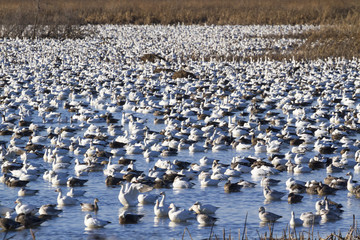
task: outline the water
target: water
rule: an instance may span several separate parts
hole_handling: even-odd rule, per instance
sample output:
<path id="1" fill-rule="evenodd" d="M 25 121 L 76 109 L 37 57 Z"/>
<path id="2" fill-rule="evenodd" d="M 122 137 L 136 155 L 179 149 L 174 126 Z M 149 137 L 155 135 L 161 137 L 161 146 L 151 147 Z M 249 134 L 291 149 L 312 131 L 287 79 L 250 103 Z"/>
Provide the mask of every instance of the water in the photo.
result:
<path id="1" fill-rule="evenodd" d="M 0 76 L 11 79 L 11 88 L 6 84 L 1 89 L 1 96 L 12 97 L 12 102 L 24 88 L 35 89 L 34 96 L 23 97 L 20 103 L 48 103 L 53 96 L 45 97 L 44 86 L 52 87 L 55 101 L 59 104 L 58 112 L 68 119 L 75 114 L 62 109 L 63 101 L 55 100 L 63 89 L 81 90 L 90 89 L 86 95 L 66 99 L 89 104 L 91 91 L 98 94 L 100 90 L 106 89 L 116 95 L 129 98 L 131 88 L 136 91 L 146 83 L 154 86 L 160 96 L 166 95 L 166 91 L 189 84 L 186 79 L 172 80 L 170 75 L 155 75 L 152 71 L 156 66 L 138 61 L 138 56 L 149 51 L 168 53 L 167 59 L 172 59 L 178 56 L 196 56 L 197 52 L 193 53 L 192 49 L 198 49 L 200 55 L 205 49 L 205 57 L 217 49 L 222 50 L 218 54 L 226 57 L 230 51 L 227 47 L 232 46 L 236 49 L 236 41 L 219 45 L 210 43 L 204 37 L 197 41 L 178 36 L 177 31 L 184 31 L 182 27 L 170 27 L 171 34 L 159 38 L 159 42 L 147 40 L 159 26 L 134 27 L 140 30 L 135 32 L 132 26 L 121 27 L 107 26 L 101 30 L 101 37 L 73 40 L 59 41 L 51 39 L 28 41 L 6 39 L 0 47 L 7 55 L 0 55 L 1 64 Z M 168 203 L 174 202 L 179 207 L 188 208 L 196 201 L 220 207 L 215 215 L 218 219 L 215 226 L 202 227 L 194 220 L 179 224 L 175 224 L 166 219 L 158 219 L 154 217 L 152 205 L 132 207 L 128 211 L 144 214 L 144 218 L 137 224 L 123 225 L 118 224 L 118 215 L 124 209 L 118 199 L 120 187 L 106 187 L 103 172 L 92 172 L 87 176 L 80 177 L 89 180 L 84 187 L 77 187 L 88 191 L 85 195 L 77 198 L 79 202 L 93 202 L 94 198 L 99 198 L 99 210 L 96 216 L 112 222 L 103 229 L 86 230 L 83 221 L 87 212 L 82 212 L 79 204 L 62 208 L 63 212 L 57 217 L 34 229 L 36 239 L 180 239 L 204 239 L 209 237 L 211 233 L 219 237 L 230 235 L 236 239 L 242 236 L 246 222 L 246 235 L 250 240 L 269 233 L 269 227 L 260 223 L 258 216 L 258 208 L 263 205 L 267 210 L 283 216 L 273 227 L 275 236 L 281 236 L 288 226 L 291 210 L 295 211 L 297 218 L 302 212 L 315 211 L 315 202 L 323 198 L 316 195 L 303 194 L 302 203 L 289 205 L 285 197 L 280 201 L 265 202 L 259 180 L 252 177 L 250 173 L 242 174 L 240 178 L 258 183 L 255 188 L 245 189 L 238 193 L 225 194 L 223 187 L 225 182 L 221 182 L 218 187 L 202 187 L 197 179 L 193 180 L 195 188 L 178 190 L 170 189 L 154 189 L 153 193 L 166 192 Z M 254 93 L 259 89 L 268 86 L 270 90 L 265 92 L 278 101 L 286 97 L 288 92 L 292 91 L 293 101 L 301 104 L 302 97 L 300 93 L 295 94 L 293 90 L 301 86 L 304 94 L 308 92 L 314 93 L 312 106 L 319 105 L 313 89 L 319 87 L 318 91 L 322 91 L 325 97 L 340 98 L 347 93 L 338 90 L 342 88 L 355 92 L 355 88 L 351 83 L 358 82 L 358 62 L 312 62 L 301 65 L 301 69 L 292 76 L 287 75 L 294 62 L 285 64 L 276 62 L 228 63 L 234 70 L 222 63 L 214 61 L 210 63 L 191 61 L 184 66 L 179 58 L 170 65 L 175 70 L 186 67 L 206 77 L 201 81 L 204 85 L 208 79 L 214 80 L 214 84 L 228 78 L 233 86 L 240 86 L 234 94 Z M 324 237 L 335 231 L 345 234 L 353 223 L 353 215 L 358 219 L 359 199 L 348 195 L 347 190 L 340 190 L 329 198 L 342 204 L 344 210 L 341 220 L 314 225 L 314 230 L 306 227 L 297 227 L 296 232 L 313 232 L 315 237 L 319 236 Z M 258 154 L 252 149 L 242 151 L 228 150 L 214 152 L 210 150 L 204 153 L 191 153 L 187 150 L 179 151 L 177 156 L 155 158 L 152 162 L 146 162 L 142 155 L 131 155 L 127 157 L 136 159 L 135 167 L 147 173 L 157 159 L 182 160 L 197 163 L 204 156 L 219 159 L 221 163 L 229 164 L 234 156 L 254 156 L 267 159 L 268 155 L 264 153 Z M 43 204 L 56 203 L 57 197 L 56 187 L 43 180 L 41 175 L 37 180 L 29 183 L 28 188 L 41 190 L 36 196 L 23 197 L 23 203 L 39 206 Z M 312 180 L 323 181 L 327 174 L 323 168 L 307 174 L 294 175 L 286 172 L 271 177 L 281 180 L 280 184 L 272 188 L 286 193 L 285 182 L 290 176 L 303 181 Z M 13 207 L 19 189 L 0 184 L 0 196 L 2 205 Z M 62 127 L 70 124 L 55 121 L 43 124 L 37 110 L 31 109 L 30 116 L 34 123 L 46 127 L 38 134 L 45 136 L 47 127 Z M 184 32 L 199 28 L 207 31 L 201 35 L 215 40 L 220 35 L 229 34 L 221 31 L 223 27 L 216 27 L 217 31 L 198 26 L 194 29 L 186 26 Z M 150 130 L 159 131 L 165 128 L 164 124 L 153 125 L 154 115 L 132 112 L 139 117 L 148 119 L 147 124 Z M 9 232 L 6 237 L 14 239 L 32 239 L 29 230 Z M 253 38 L 242 37 L 243 29 L 240 25 L 233 28 L 239 33 L 234 39 L 239 39 L 239 44 L 246 42 L 252 47 Z M 1 98 L 1 112 L 19 114 L 19 104 L 13 108 Z M 107 112 L 89 105 L 90 116 Z M 45 169 L 51 168 L 50 164 L 39 158 L 28 162 L 42 164 Z M 267 26 L 250 30 L 250 36 L 255 32 L 266 32 Z M 285 153 L 291 150 L 292 146 L 282 144 L 280 153 Z M 335 176 L 345 176 L 346 172 L 354 169 L 346 169 L 341 172 L 331 174 Z M 78 136 L 82 138 L 86 127 L 76 132 L 75 138 Z M 11 136 L 0 136 L 0 141 L 9 142 Z M 267 49 L 256 38 L 256 48 Z M 335 108 L 332 104 L 325 112 L 332 114 Z M 311 149 L 305 156 L 312 157 L 317 153 Z M 115 112 L 113 117 L 120 120 L 122 112 Z M 83 161 L 83 156 L 75 156 L 70 151 L 68 155 Z M 187 91 L 194 91 L 196 85 L 193 81 Z M 234 56 L 243 54 L 244 46 L 238 46 L 242 51 L 234 53 Z M 73 163 L 69 168 L 68 173 L 74 176 Z M 111 86 L 107 78 L 119 82 Z M 110 104 L 110 97 L 105 97 L 104 104 Z M 359 105 L 359 97 L 356 97 L 354 106 Z M 217 105 L 224 100 L 212 99 Z M 93 124 L 106 127 L 106 122 Z M 349 138 L 358 139 L 358 135 L 354 134 Z M 0 238 L 4 238 L 6 233 L 0 232 Z M 337 85 L 330 83 L 334 79 L 338 81 Z M 62 185 L 65 194 L 69 189 Z M 246 106 L 253 102 L 247 99 Z M 50 147 L 50 138 L 45 145 Z M 264 114 L 259 114 L 258 118 L 264 118 Z M 138 85 L 133 84 L 135 80 L 139 80 Z M 193 42 L 202 46 L 192 46 Z M 305 109 L 312 113 L 308 105 Z M 341 156 L 338 150 L 334 155 Z M 280 117 L 287 118 L 281 112 Z M 54 85 L 63 83 L 58 88 Z M 81 122 L 74 122 L 78 127 Z M 334 96 L 328 92 L 334 91 Z M 355 174 L 355 180 L 360 177 Z M 110 151 L 109 146 L 104 149 Z"/>
<path id="2" fill-rule="evenodd" d="M 173 223 L 168 219 L 157 219 L 154 215 L 152 205 L 147 205 L 128 208 L 130 212 L 145 214 L 143 219 L 137 224 L 127 225 L 119 225 L 118 216 L 123 209 L 118 199 L 120 187 L 106 187 L 105 182 L 105 177 L 102 172 L 92 172 L 87 176 L 80 177 L 89 180 L 84 187 L 77 187 L 87 191 L 85 195 L 77 198 L 81 202 L 92 202 L 96 196 L 99 200 L 99 210 L 96 216 L 112 222 L 103 229 L 85 230 L 83 221 L 85 216 L 88 212 L 81 211 L 80 205 L 62 207 L 63 212 L 58 217 L 44 223 L 34 230 L 37 239 L 58 239 L 64 237 L 70 239 L 94 239 L 100 237 L 106 239 L 126 239 L 130 238 L 147 239 L 181 239 L 184 233 L 185 238 L 201 239 L 209 237 L 211 232 L 220 237 L 225 230 L 226 237 L 230 235 L 235 238 L 242 235 L 246 220 L 246 235 L 250 238 L 255 238 L 268 232 L 268 226 L 260 223 L 258 217 L 258 208 L 263 205 L 267 210 L 283 216 L 274 226 L 274 233 L 280 237 L 284 228 L 286 230 L 290 217 L 290 212 L 294 210 L 298 218 L 302 212 L 311 211 L 315 212 L 315 202 L 321 198 L 316 195 L 303 194 L 304 198 L 301 203 L 289 205 L 285 196 L 281 201 L 264 202 L 260 179 L 252 178 L 250 173 L 242 174 L 241 178 L 257 183 L 256 187 L 244 189 L 240 192 L 227 194 L 223 189 L 224 182 L 220 183 L 218 187 L 200 187 L 200 180 L 194 179 L 195 185 L 193 189 L 154 189 L 154 193 L 166 192 L 168 203 L 173 202 L 180 207 L 189 208 L 196 200 L 204 204 L 210 204 L 220 207 L 216 213 L 218 220 L 213 228 L 200 226 L 194 219 L 185 223 Z M 314 233 L 323 236 L 337 230 L 347 232 L 353 221 L 352 217 L 356 212 L 359 202 L 356 198 L 347 196 L 347 190 L 339 190 L 331 199 L 342 204 L 344 208 L 341 221 L 329 222 L 314 226 Z M 191 153 L 187 150 L 179 151 L 178 156 L 160 157 L 155 159 L 178 159 L 197 163 L 201 157 L 206 156 L 219 159 L 221 163 L 230 163 L 233 156 L 255 156 L 263 158 L 267 157 L 266 153 L 257 154 L 252 150 L 241 151 L 229 150 L 214 152 L 210 150 L 204 153 Z M 30 189 L 39 189 L 40 193 L 35 196 L 27 196 L 22 199 L 24 203 L 40 206 L 49 203 L 56 203 L 57 195 L 55 191 L 56 187 L 44 181 L 41 175 L 37 180 L 28 184 Z M 318 170 L 308 174 L 296 175 L 286 172 L 271 177 L 281 180 L 281 184 L 272 188 L 281 191 L 285 191 L 285 181 L 290 177 L 306 181 L 310 179 L 323 180 L 327 175 L 325 170 Z M 1 183 L 1 203 L 6 206 L 14 206 L 14 202 L 17 197 L 18 188 L 10 188 Z M 136 168 L 145 171 L 154 165 L 154 161 L 146 162 L 142 155 L 130 155 L 126 157 L 136 159 Z M 9 237 L 31 239 L 28 230 L 8 233 Z M 148 117 L 150 129 L 161 129 L 166 125 L 152 125 L 153 116 L 134 113 L 141 118 Z M 313 230 L 304 227 L 297 227 L 296 232 Z M 41 163 L 46 167 L 50 167 L 49 163 L 45 163 L 40 158 L 37 162 Z M 69 151 L 69 155 L 82 160 L 82 156 L 75 156 Z M 333 174 L 335 176 L 345 176 L 345 172 Z M 73 168 L 69 167 L 69 174 L 74 175 Z M 0 140 L 8 140 L 10 137 L 2 136 Z M 68 187 L 62 187 L 64 194 L 68 191 Z M 281 152 L 286 153 L 290 148 L 283 148 Z M 121 114 L 113 114 L 116 119 Z M 81 137 L 84 132 L 78 132 Z M 238 179 L 232 179 L 233 183 Z"/>

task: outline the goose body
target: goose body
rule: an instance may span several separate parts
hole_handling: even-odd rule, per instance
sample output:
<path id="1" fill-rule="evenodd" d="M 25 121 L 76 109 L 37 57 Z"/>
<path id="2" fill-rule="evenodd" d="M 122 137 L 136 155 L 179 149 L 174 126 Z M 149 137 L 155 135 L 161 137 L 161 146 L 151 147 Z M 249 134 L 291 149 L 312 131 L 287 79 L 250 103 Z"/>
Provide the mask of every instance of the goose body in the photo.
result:
<path id="1" fill-rule="evenodd" d="M 84 225 L 87 226 L 85 227 L 90 229 L 97 228 L 101 228 L 111 223 L 110 221 L 100 220 L 102 219 L 92 217 L 90 214 L 87 214 L 84 219 Z"/>
<path id="2" fill-rule="evenodd" d="M 160 206 L 160 203 L 158 199 L 156 199 L 154 207 L 154 213 L 156 217 L 160 218 L 164 217 L 168 217 L 169 207 L 170 206 Z"/>
<path id="3" fill-rule="evenodd" d="M 291 213 L 291 218 L 289 224 L 290 226 L 294 228 L 294 227 L 303 225 L 303 220 L 302 220 L 299 218 L 295 218 L 295 214 L 293 210 Z"/>
<path id="4" fill-rule="evenodd" d="M 201 203 L 197 201 L 188 209 L 191 211 L 193 211 L 198 214 L 214 214 L 217 210 L 219 207 L 214 206 L 210 204 L 201 204 Z"/>
<path id="5" fill-rule="evenodd" d="M 309 225 L 318 224 L 320 222 L 321 218 L 321 216 L 313 213 L 311 212 L 305 212 L 300 215 L 300 219 L 302 220 L 304 225 Z"/>
<path id="6" fill-rule="evenodd" d="M 350 172 L 349 172 L 345 175 L 349 176 L 349 178 L 347 182 L 347 189 L 350 193 L 354 193 L 352 192 L 356 191 L 357 188 L 360 188 L 359 185 L 353 182 L 353 174 Z"/>
<path id="7" fill-rule="evenodd" d="M 263 189 L 264 198 L 265 196 L 266 200 L 280 200 L 285 194 L 284 192 L 280 192 L 269 188 L 271 187 L 267 186 Z"/>
<path id="8" fill-rule="evenodd" d="M 209 215 L 207 214 L 197 214 L 196 218 L 199 224 L 203 226 L 207 226 L 212 225 L 217 221 L 217 218 Z"/>
<path id="9" fill-rule="evenodd" d="M 59 188 L 58 188 L 54 191 L 58 192 L 57 202 L 59 206 L 71 205 L 75 205 L 77 203 L 77 199 L 74 198 L 69 196 L 63 196 L 62 194 L 62 190 Z"/>
<path id="10" fill-rule="evenodd" d="M 142 214 L 138 214 L 130 213 L 126 211 L 123 211 L 119 216 L 119 223 L 122 224 L 134 224 L 138 223 L 139 220 L 145 216 Z"/>
<path id="11" fill-rule="evenodd" d="M 21 200 L 22 199 L 18 199 L 14 202 L 17 203 L 17 204 L 15 208 L 16 213 L 19 214 L 23 213 L 24 214 L 29 214 L 34 215 L 38 211 L 36 207 L 36 206 L 29 204 L 23 204 Z"/>
<path id="12" fill-rule="evenodd" d="M 186 221 L 194 218 L 194 216 L 192 212 L 184 209 L 179 209 L 181 208 L 176 207 L 174 203 L 171 203 L 169 207 L 170 209 L 169 213 L 168 211 L 169 219 L 173 222 L 186 222 Z"/>
<path id="13" fill-rule="evenodd" d="M 98 204 L 96 204 L 100 201 L 96 198 L 94 199 L 94 203 L 80 203 L 81 209 L 83 211 L 98 211 L 99 209 Z"/>
<path id="14" fill-rule="evenodd" d="M 274 213 L 265 211 L 265 208 L 264 207 L 260 207 L 259 210 L 259 217 L 261 221 L 266 222 L 274 222 L 281 218 L 283 217 Z"/>
<path id="15" fill-rule="evenodd" d="M 266 186 L 272 186 L 276 185 L 281 181 L 276 179 L 275 179 L 265 176 L 264 176 L 261 181 L 261 183 L 260 181 L 261 186 L 265 187 Z"/>
<path id="16" fill-rule="evenodd" d="M 122 204 L 125 206 L 130 206 L 128 207 L 136 206 L 138 203 L 138 199 L 139 191 L 135 185 L 133 184 L 126 183 L 126 186 L 122 185 L 119 193 L 118 198 L 121 204 Z"/>
<path id="17" fill-rule="evenodd" d="M 200 183 L 201 185 L 201 187 L 215 186 L 219 186 L 217 185 L 219 184 L 221 180 L 219 179 L 211 179 L 210 175 L 205 175 L 204 179 L 202 179 Z"/>
<path id="18" fill-rule="evenodd" d="M 74 188 L 70 188 L 70 189 L 67 193 L 66 195 L 72 197 L 84 196 L 83 195 L 87 192 L 84 190 L 75 190 Z"/>
<path id="19" fill-rule="evenodd" d="M 24 187 L 22 187 L 18 192 L 18 196 L 32 196 L 39 192 L 39 190 L 28 189 Z"/>
<path id="20" fill-rule="evenodd" d="M 63 211 L 59 209 L 56 209 L 55 206 L 57 205 L 51 204 L 45 204 L 47 205 L 42 205 L 39 210 L 39 214 L 42 215 L 53 216 L 57 215 Z"/>
<path id="21" fill-rule="evenodd" d="M 157 199 L 158 199 L 159 195 L 157 194 L 143 193 L 145 194 L 139 194 L 138 196 L 138 200 L 139 204 L 143 205 L 148 204 L 154 204 Z"/>
<path id="22" fill-rule="evenodd" d="M 173 188 L 176 189 L 192 188 L 194 184 L 194 183 L 191 182 L 184 179 L 185 178 L 176 177 L 174 180 L 173 184 Z"/>

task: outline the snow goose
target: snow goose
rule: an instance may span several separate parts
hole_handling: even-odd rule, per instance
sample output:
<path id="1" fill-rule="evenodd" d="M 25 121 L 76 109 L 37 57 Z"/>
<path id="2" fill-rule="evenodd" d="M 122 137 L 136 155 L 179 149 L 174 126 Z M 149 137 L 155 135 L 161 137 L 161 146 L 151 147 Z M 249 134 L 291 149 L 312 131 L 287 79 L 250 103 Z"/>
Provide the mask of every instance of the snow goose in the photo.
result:
<path id="1" fill-rule="evenodd" d="M 154 207 L 154 213 L 156 217 L 160 218 L 164 217 L 168 217 L 169 207 L 170 206 L 160 206 L 160 203 L 158 199 L 156 199 Z"/>
<path id="2" fill-rule="evenodd" d="M 212 165 L 212 164 L 214 160 L 214 159 L 209 158 L 205 156 L 203 157 L 199 160 L 200 165 L 205 166 L 207 166 Z"/>
<path id="3" fill-rule="evenodd" d="M 196 218 L 198 222 L 201 226 L 210 226 L 214 224 L 217 220 L 218 218 L 211 216 L 207 214 L 203 214 L 203 213 L 201 214 L 197 214 Z"/>
<path id="4" fill-rule="evenodd" d="M 169 207 L 170 209 L 170 211 L 168 213 L 170 221 L 175 222 L 186 222 L 187 220 L 194 219 L 194 214 L 190 211 L 185 209 L 181 209 L 177 207 L 176 207 L 174 203 L 171 203 Z"/>
<path id="5" fill-rule="evenodd" d="M 190 150 L 188 151 L 192 153 L 199 152 L 203 152 L 207 149 L 203 146 L 201 146 L 197 144 L 194 143 L 190 145 L 188 149 Z"/>
<path id="6" fill-rule="evenodd" d="M 303 225 L 303 220 L 299 218 L 295 218 L 295 214 L 294 211 L 291 211 L 291 218 L 289 223 L 290 227 L 294 228 L 294 227 Z"/>
<path id="7" fill-rule="evenodd" d="M 308 225 L 312 225 L 320 223 L 321 217 L 320 215 L 315 214 L 312 212 L 305 212 L 300 215 L 300 219 L 303 221 L 303 225 L 307 226 Z"/>
<path id="8" fill-rule="evenodd" d="M 298 164 L 293 168 L 293 172 L 297 174 L 305 173 L 309 173 L 313 170 L 311 168 L 302 164 Z"/>
<path id="9" fill-rule="evenodd" d="M 78 159 L 75 159 L 75 164 L 74 168 L 75 172 L 83 172 L 90 171 L 90 169 L 91 169 L 89 164 L 81 164 Z"/>
<path id="10" fill-rule="evenodd" d="M 261 179 L 260 184 L 260 185 L 264 187 L 267 186 L 272 186 L 277 185 L 280 181 L 280 180 L 269 178 L 271 177 L 265 176 Z"/>
<path id="11" fill-rule="evenodd" d="M 127 207 L 132 207 L 137 205 L 138 203 L 138 199 L 139 191 L 136 185 L 132 183 L 133 184 L 126 183 L 124 187 L 124 184 L 121 184 L 121 188 L 118 197 L 120 203 Z"/>
<path id="12" fill-rule="evenodd" d="M 144 215 L 142 214 L 138 214 L 130 213 L 126 211 L 123 211 L 119 216 L 119 223 L 122 224 L 134 224 L 138 223 L 140 219 L 144 217 Z"/>
<path id="13" fill-rule="evenodd" d="M 341 218 L 340 214 L 342 213 L 340 212 L 335 210 L 331 210 L 329 207 L 329 204 L 327 199 L 324 200 L 325 206 L 325 208 L 320 210 L 319 212 L 321 216 L 322 221 L 324 222 L 331 221 L 335 221 L 340 219 Z"/>
<path id="14" fill-rule="evenodd" d="M 239 179 L 238 185 L 239 185 L 245 188 L 252 188 L 256 186 L 256 183 L 255 183 L 241 179 L 240 181 Z"/>
<path id="15" fill-rule="evenodd" d="M 280 192 L 272 189 L 271 190 L 269 186 L 265 186 L 263 190 L 264 198 L 265 196 L 266 200 L 280 200 L 285 194 L 284 192 Z"/>
<path id="16" fill-rule="evenodd" d="M 32 196 L 39 192 L 39 190 L 30 189 L 23 187 L 18 191 L 18 196 Z"/>
<path id="17" fill-rule="evenodd" d="M 84 190 L 73 190 L 75 189 L 71 187 L 69 191 L 68 191 L 66 195 L 72 197 L 82 196 L 87 192 Z"/>
<path id="18" fill-rule="evenodd" d="M 262 153 L 267 151 L 267 147 L 266 144 L 261 141 L 258 141 L 254 147 L 256 153 Z"/>
<path id="19" fill-rule="evenodd" d="M 92 217 L 90 214 L 87 214 L 84 219 L 84 225 L 87 226 L 85 227 L 90 229 L 97 228 L 101 228 L 105 226 L 106 225 L 111 223 L 110 221 L 102 220 L 101 219 Z"/>
<path id="20" fill-rule="evenodd" d="M 65 173 L 55 173 L 54 171 L 50 170 L 49 177 L 49 182 L 51 182 L 53 186 L 66 185 L 67 183 L 67 174 Z"/>
<path id="21" fill-rule="evenodd" d="M 189 211 L 193 211 L 197 214 L 213 214 L 220 208 L 210 204 L 203 204 L 198 201 L 197 200 L 189 209 Z"/>
<path id="22" fill-rule="evenodd" d="M 259 208 L 259 217 L 261 221 L 266 222 L 274 222 L 283 217 L 281 216 L 271 212 L 265 211 L 265 208 L 263 206 Z"/>
<path id="23" fill-rule="evenodd" d="M 95 211 L 95 212 L 99 210 L 98 204 L 96 204 L 100 201 L 96 198 L 94 199 L 94 203 L 80 203 L 81 209 L 83 211 Z"/>
<path id="24" fill-rule="evenodd" d="M 240 177 L 241 173 L 242 172 L 232 169 L 227 169 L 224 173 L 224 175 L 231 177 Z"/>
<path id="25" fill-rule="evenodd" d="M 348 172 L 346 175 L 350 177 L 349 178 L 347 182 L 347 190 L 351 193 L 355 192 L 356 191 L 360 188 L 359 185 L 353 182 L 353 176 L 352 172 Z"/>
<path id="26" fill-rule="evenodd" d="M 184 177 L 176 176 L 173 182 L 173 188 L 176 189 L 192 188 L 195 184 L 191 182 L 186 180 Z"/>
<path id="27" fill-rule="evenodd" d="M 288 189 L 289 190 L 293 185 L 298 184 L 305 186 L 306 181 L 305 183 L 305 181 L 297 180 L 292 177 L 290 177 L 286 182 L 286 189 Z"/>
<path id="28" fill-rule="evenodd" d="M 73 205 L 77 204 L 78 200 L 69 196 L 63 196 L 62 194 L 62 190 L 59 188 L 58 188 L 54 191 L 59 193 L 57 198 L 57 202 L 59 206 L 72 205 Z"/>
<path id="29" fill-rule="evenodd" d="M 154 204 L 157 199 L 158 199 L 159 195 L 158 194 L 142 193 L 144 194 L 139 194 L 138 197 L 138 201 L 140 205 L 150 204 Z"/>
<path id="30" fill-rule="evenodd" d="M 226 175 L 223 173 L 222 173 L 220 169 L 215 169 L 217 170 L 213 171 L 210 177 L 211 179 L 216 180 L 226 180 L 231 176 Z"/>
<path id="31" fill-rule="evenodd" d="M 212 179 L 210 175 L 205 175 L 205 176 L 200 182 L 201 187 L 217 186 L 219 185 L 217 184 L 219 184 L 221 180 L 219 179 Z"/>
<path id="32" fill-rule="evenodd" d="M 59 209 L 54 208 L 57 206 L 54 204 L 44 204 L 46 205 L 42 205 L 39 209 L 39 211 L 38 211 L 40 215 L 47 216 L 55 216 L 61 213 L 63 211 Z"/>
<path id="33" fill-rule="evenodd" d="M 38 211 L 36 207 L 36 206 L 29 204 L 23 204 L 21 200 L 22 199 L 18 199 L 14 202 L 18 205 L 15 206 L 15 210 L 17 214 L 22 214 L 20 213 L 26 214 L 30 214 L 34 215 Z"/>

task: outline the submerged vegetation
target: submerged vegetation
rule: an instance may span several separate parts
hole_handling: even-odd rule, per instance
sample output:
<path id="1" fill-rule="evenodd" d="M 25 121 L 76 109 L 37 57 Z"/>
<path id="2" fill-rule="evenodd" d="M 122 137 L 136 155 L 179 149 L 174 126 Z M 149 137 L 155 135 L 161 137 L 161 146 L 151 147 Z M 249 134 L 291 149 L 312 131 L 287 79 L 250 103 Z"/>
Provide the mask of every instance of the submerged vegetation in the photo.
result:
<path id="1" fill-rule="evenodd" d="M 317 1 L 307 0 L 226 0 L 222 1 L 214 0 L 170 0 L 73 0 L 56 1 L 48 0 L 15 0 L 7 1 L 1 0 L 0 5 L 0 23 L 2 27 L 0 37 L 22 37 L 81 38 L 87 34 L 78 26 L 89 24 L 160 24 L 164 25 L 173 24 L 243 25 L 262 24 L 278 25 L 287 24 L 306 24 L 321 25 L 320 30 L 312 30 L 305 33 L 270 37 L 283 38 L 294 38 L 305 39 L 305 43 L 298 46 L 284 54 L 277 49 L 265 54 L 256 57 L 261 58 L 265 57 L 278 60 L 293 58 L 297 60 L 304 59 L 314 59 L 332 57 L 344 57 L 348 59 L 360 56 L 360 1 L 354 0 L 321 0 Z M 231 58 L 237 60 L 243 60 L 243 56 L 232 56 Z M 225 56 L 215 56 L 220 59 L 225 59 Z M 262 33 L 255 33 L 260 37 Z"/>

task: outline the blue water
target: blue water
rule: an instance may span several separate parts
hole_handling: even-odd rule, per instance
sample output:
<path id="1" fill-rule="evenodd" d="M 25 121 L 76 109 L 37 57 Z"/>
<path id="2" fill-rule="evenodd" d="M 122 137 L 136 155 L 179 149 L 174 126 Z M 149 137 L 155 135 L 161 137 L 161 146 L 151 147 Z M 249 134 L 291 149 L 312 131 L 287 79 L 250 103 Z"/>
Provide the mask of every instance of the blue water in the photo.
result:
<path id="1" fill-rule="evenodd" d="M 250 173 L 242 174 L 241 178 L 257 183 L 257 187 L 244 189 L 240 192 L 228 194 L 224 192 L 223 187 L 224 182 L 220 183 L 218 187 L 211 187 L 201 188 L 199 179 L 192 180 L 195 184 L 194 189 L 153 189 L 154 193 L 166 192 L 168 203 L 173 202 L 180 207 L 188 208 L 196 201 L 220 207 L 216 213 L 218 220 L 213 228 L 200 226 L 195 220 L 191 220 L 186 223 L 173 223 L 168 219 L 157 219 L 154 215 L 152 205 L 139 206 L 126 209 L 131 212 L 144 214 L 144 218 L 137 224 L 129 225 L 119 225 L 118 216 L 123 209 L 118 199 L 119 187 L 106 187 L 105 182 L 105 177 L 102 172 L 92 172 L 87 176 L 80 177 L 89 180 L 84 187 L 77 187 L 87 191 L 83 197 L 78 197 L 79 202 L 92 202 L 96 196 L 100 201 L 99 205 L 98 218 L 113 222 L 102 229 L 85 230 L 83 220 L 87 212 L 81 211 L 80 205 L 62 207 L 63 211 L 60 216 L 44 223 L 33 231 L 37 239 L 58 239 L 62 238 L 73 239 L 94 239 L 100 236 L 105 239 L 125 239 L 129 238 L 146 239 L 182 239 L 184 234 L 184 239 L 201 239 L 209 237 L 211 233 L 219 237 L 225 232 L 226 236 L 238 237 L 243 235 L 244 227 L 246 221 L 246 237 L 255 238 L 266 233 L 269 234 L 269 227 L 261 224 L 258 217 L 258 210 L 259 206 L 265 206 L 267 210 L 283 216 L 274 226 L 274 234 L 281 237 L 283 229 L 287 229 L 291 210 L 295 211 L 297 218 L 302 212 L 311 211 L 315 212 L 315 202 L 321 198 L 316 195 L 304 194 L 303 202 L 296 204 L 288 204 L 286 197 L 279 201 L 265 202 L 259 180 L 252 177 Z M 317 225 L 312 229 L 301 227 L 296 228 L 296 232 L 305 231 L 313 231 L 315 235 L 324 236 L 334 231 L 347 232 L 352 224 L 353 213 L 357 217 L 358 199 L 347 196 L 347 190 L 339 190 L 331 199 L 340 203 L 344 206 L 344 212 L 341 220 Z M 219 159 L 223 163 L 229 163 L 234 156 L 247 156 L 251 155 L 259 157 L 266 158 L 266 153 L 258 154 L 254 153 L 252 149 L 240 152 L 230 149 L 225 151 L 197 153 L 190 153 L 186 150 L 179 151 L 178 156 L 160 157 L 155 159 L 179 159 L 191 162 L 199 162 L 200 157 L 207 156 Z M 39 206 L 50 203 L 56 203 L 57 193 L 54 186 L 44 181 L 41 175 L 37 180 L 28 184 L 28 188 L 39 189 L 40 193 L 35 196 L 25 196 L 22 202 Z M 327 175 L 325 170 L 317 170 L 307 174 L 294 175 L 286 172 L 271 177 L 281 180 L 281 184 L 272 188 L 285 192 L 285 181 L 290 177 L 306 181 L 310 179 L 323 180 Z M 2 205 L 14 207 L 14 202 L 17 198 L 18 188 L 10 188 L 0 183 Z M 154 161 L 146 162 L 142 155 L 131 155 L 127 156 L 136 160 L 136 169 L 145 171 L 154 165 Z M 8 237 L 23 238 L 30 239 L 29 230 L 8 233 Z M 165 125 L 156 125 L 149 124 L 150 129 L 164 127 Z M 37 162 L 41 163 L 46 167 L 50 167 L 49 163 L 42 162 L 39 158 Z M 345 176 L 345 172 L 331 174 L 337 176 Z M 64 194 L 68 191 L 67 187 L 61 187 Z M 3 136 L 0 140 L 6 140 L 10 137 Z M 73 175 L 73 170 L 70 166 L 69 173 Z M 152 115 L 148 115 L 149 120 L 154 117 Z M 74 158 L 82 159 L 81 155 Z M 285 148 L 281 152 L 289 151 Z M 134 113 L 138 116 L 146 116 Z M 238 179 L 232 179 L 233 183 Z M 70 151 L 69 156 L 73 156 Z"/>

